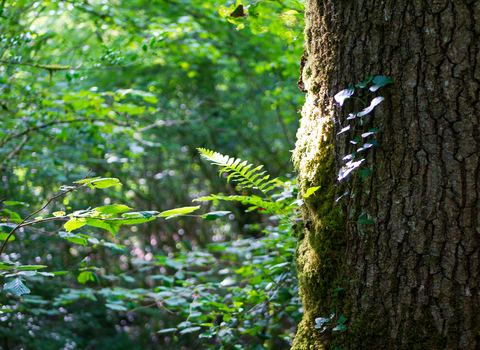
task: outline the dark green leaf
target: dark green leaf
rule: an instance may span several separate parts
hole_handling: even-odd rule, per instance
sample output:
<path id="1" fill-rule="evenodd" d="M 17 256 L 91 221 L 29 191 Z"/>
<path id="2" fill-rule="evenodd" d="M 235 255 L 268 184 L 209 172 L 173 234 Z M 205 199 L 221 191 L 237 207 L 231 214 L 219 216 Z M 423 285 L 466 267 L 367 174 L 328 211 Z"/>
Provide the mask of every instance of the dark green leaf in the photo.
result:
<path id="1" fill-rule="evenodd" d="M 371 86 L 369 90 L 373 92 L 377 91 L 379 88 L 391 83 L 393 83 L 395 82 L 391 79 L 386 77 L 380 76 L 382 75 L 377 75 L 373 80 L 373 84 L 375 84 Z"/>

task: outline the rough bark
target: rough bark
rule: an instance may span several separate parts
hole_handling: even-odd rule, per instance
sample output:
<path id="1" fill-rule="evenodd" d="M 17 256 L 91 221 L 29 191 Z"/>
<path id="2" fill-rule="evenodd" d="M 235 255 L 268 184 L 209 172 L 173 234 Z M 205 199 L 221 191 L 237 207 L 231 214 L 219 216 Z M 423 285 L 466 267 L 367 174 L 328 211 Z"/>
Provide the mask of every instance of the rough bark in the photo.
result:
<path id="1" fill-rule="evenodd" d="M 322 186 L 320 190 L 306 200 L 304 208 L 305 230 L 300 233 L 296 257 L 304 315 L 294 342 L 293 349 L 480 349 L 480 177 L 479 168 L 480 146 L 480 1 L 432 1 L 380 0 L 334 1 L 307 0 L 305 37 L 308 60 L 302 73 L 307 93 L 294 158 L 299 174 L 299 183 L 303 193 L 311 186 Z M 379 95 L 387 98 L 365 120 L 367 124 L 340 135 L 336 135 L 345 124 L 348 113 L 358 112 L 362 106 L 350 99 L 340 108 L 332 97 L 351 83 L 359 83 L 369 74 L 388 76 L 397 83 L 379 90 Z M 375 137 L 380 146 L 364 151 L 365 160 L 360 169 L 375 171 L 364 180 L 355 171 L 341 182 L 336 181 L 338 172 L 345 162 L 342 158 L 360 146 L 349 143 L 353 138 L 372 127 L 384 130 Z M 315 318 L 329 316 L 334 311 L 333 324 L 324 331 L 315 328 Z M 348 331 L 331 331 L 341 313 L 347 318 Z M 374 220 L 374 224 L 359 224 L 364 217 Z M 345 191 L 350 193 L 336 201 Z"/>

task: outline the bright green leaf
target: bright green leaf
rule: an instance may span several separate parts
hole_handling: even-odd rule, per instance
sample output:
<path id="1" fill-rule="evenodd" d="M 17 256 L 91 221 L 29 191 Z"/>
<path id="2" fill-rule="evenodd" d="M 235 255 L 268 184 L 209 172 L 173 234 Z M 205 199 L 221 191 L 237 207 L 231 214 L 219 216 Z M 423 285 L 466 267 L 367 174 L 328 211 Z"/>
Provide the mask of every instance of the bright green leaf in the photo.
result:
<path id="1" fill-rule="evenodd" d="M 322 187 L 320 186 L 316 186 L 318 187 L 312 187 L 308 189 L 304 196 L 304 198 L 308 198 L 309 197 L 319 189 Z"/>
<path id="2" fill-rule="evenodd" d="M 188 214 L 200 208 L 200 206 L 191 206 L 189 207 L 184 207 L 170 210 L 162 212 L 157 216 L 160 217 L 165 217 L 168 219 L 179 216 L 183 215 Z"/>

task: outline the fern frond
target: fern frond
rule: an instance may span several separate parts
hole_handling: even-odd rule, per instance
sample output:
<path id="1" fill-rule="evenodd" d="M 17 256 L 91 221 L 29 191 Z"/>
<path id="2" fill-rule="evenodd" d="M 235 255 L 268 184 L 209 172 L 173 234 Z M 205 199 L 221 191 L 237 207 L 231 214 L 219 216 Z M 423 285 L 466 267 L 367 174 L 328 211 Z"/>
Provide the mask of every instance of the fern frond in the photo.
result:
<path id="1" fill-rule="evenodd" d="M 220 167 L 219 173 L 220 177 L 224 173 L 228 173 L 227 182 L 231 180 L 237 181 L 241 185 L 246 188 L 250 188 L 259 189 L 264 195 L 268 197 L 268 193 L 280 185 L 281 181 L 277 179 L 270 179 L 270 175 L 266 174 L 266 171 L 260 171 L 263 167 L 263 165 L 258 166 L 253 169 L 251 169 L 253 165 L 239 159 L 231 158 L 229 156 L 220 154 L 220 153 L 202 148 L 198 148 L 199 151 L 202 157 L 208 160 L 212 163 Z"/>
<path id="2" fill-rule="evenodd" d="M 280 214 L 283 204 L 279 203 L 276 204 L 269 201 L 265 200 L 260 197 L 254 195 L 250 196 L 233 195 L 229 196 L 217 195 L 212 195 L 208 196 L 202 197 L 192 200 L 198 202 L 218 200 L 231 201 L 236 201 L 240 202 L 245 205 L 251 205 L 255 207 L 262 208 L 273 214 Z"/>

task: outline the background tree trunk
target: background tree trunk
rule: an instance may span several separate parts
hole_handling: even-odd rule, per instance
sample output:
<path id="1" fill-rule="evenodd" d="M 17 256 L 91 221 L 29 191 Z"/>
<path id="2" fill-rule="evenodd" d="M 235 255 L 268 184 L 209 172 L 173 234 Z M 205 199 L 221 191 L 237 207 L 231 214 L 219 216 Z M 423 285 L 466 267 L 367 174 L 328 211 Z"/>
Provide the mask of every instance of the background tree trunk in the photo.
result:
<path id="1" fill-rule="evenodd" d="M 303 80 L 308 91 L 294 156 L 302 192 L 313 186 L 322 187 L 305 201 L 303 213 L 307 227 L 300 234 L 296 257 L 304 315 L 292 349 L 450 349 L 480 349 L 480 179 L 479 166 L 480 146 L 479 127 L 480 37 L 480 1 L 430 1 L 380 0 L 334 1 L 307 0 L 305 37 L 308 60 L 303 71 Z M 342 108 L 334 102 L 333 95 L 352 84 L 360 83 L 369 74 L 391 77 L 396 83 L 379 90 L 378 95 L 387 98 L 365 119 L 366 124 L 341 135 L 336 135 L 347 123 L 348 113 L 361 111 L 362 106 L 350 98 Z M 380 146 L 364 151 L 365 160 L 360 169 L 374 171 L 372 175 L 364 179 L 355 171 L 342 181 L 337 181 L 338 171 L 346 163 L 341 158 L 360 147 L 361 143 L 354 145 L 348 142 L 371 127 L 384 130 L 375 136 Z M 315 328 L 315 318 L 328 317 L 335 315 L 325 331 Z M 346 318 L 347 331 L 332 331 L 342 313 Z"/>

